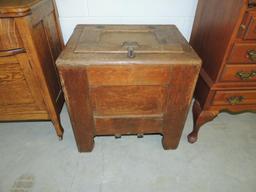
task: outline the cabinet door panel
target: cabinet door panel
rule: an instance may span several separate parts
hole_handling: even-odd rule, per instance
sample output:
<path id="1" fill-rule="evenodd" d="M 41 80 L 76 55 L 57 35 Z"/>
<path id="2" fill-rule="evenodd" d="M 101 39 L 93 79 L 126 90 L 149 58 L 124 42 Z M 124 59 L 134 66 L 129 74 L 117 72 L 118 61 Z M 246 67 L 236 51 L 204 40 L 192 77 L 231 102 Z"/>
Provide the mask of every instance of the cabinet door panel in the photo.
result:
<path id="1" fill-rule="evenodd" d="M 109 86 L 105 87 L 99 87 L 91 89 L 91 98 L 93 101 L 94 110 L 95 115 L 149 115 L 162 114 L 164 111 L 164 107 L 166 104 L 167 88 L 162 86 Z"/>
<path id="2" fill-rule="evenodd" d="M 14 63 L 12 64 L 0 65 L 0 105 L 21 104 L 26 104 L 33 103 L 34 101 L 32 96 L 23 73 L 18 63 Z"/>
<path id="3" fill-rule="evenodd" d="M 43 101 L 38 83 L 32 73 L 32 69 L 30 68 L 30 64 L 25 54 L 20 54 L 15 56 L 9 57 L 1 57 L 0 60 L 0 104 L 1 112 L 5 111 L 7 113 L 25 113 L 33 111 L 45 111 L 45 106 Z"/>
<path id="4" fill-rule="evenodd" d="M 47 33 L 43 21 L 41 21 L 41 22 L 34 26 L 33 29 L 33 37 L 40 61 L 45 78 L 47 82 L 48 88 L 49 88 L 52 95 L 53 99 L 57 99 L 59 95 L 61 89 L 58 77 L 57 69 L 56 69 L 54 57 L 54 52 L 51 48 L 51 45 L 49 41 L 50 38 Z"/>
<path id="5" fill-rule="evenodd" d="M 55 19 L 54 12 L 51 13 L 51 14 L 47 16 L 44 20 L 44 27 L 48 42 L 48 45 L 50 49 L 52 56 L 53 61 L 55 62 L 55 61 L 59 55 L 62 49 L 62 47 L 61 40 L 59 36 L 57 27 Z"/>
<path id="6" fill-rule="evenodd" d="M 0 50 L 11 50 L 21 48 L 23 48 L 23 45 L 21 41 L 20 36 L 17 29 L 15 22 L 15 20 L 11 18 L 1 18 L 0 21 Z"/>

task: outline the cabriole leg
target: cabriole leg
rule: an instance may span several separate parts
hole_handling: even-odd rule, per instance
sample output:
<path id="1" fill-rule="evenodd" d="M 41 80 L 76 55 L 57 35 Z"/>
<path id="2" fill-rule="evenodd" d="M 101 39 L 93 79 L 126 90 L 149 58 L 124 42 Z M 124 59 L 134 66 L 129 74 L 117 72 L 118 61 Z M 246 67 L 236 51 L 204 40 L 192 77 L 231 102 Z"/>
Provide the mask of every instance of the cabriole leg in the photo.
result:
<path id="1" fill-rule="evenodd" d="M 202 110 L 202 109 L 199 102 L 196 99 L 193 106 L 193 116 L 194 122 L 193 131 L 189 134 L 187 138 L 188 138 L 188 142 L 192 144 L 196 142 L 198 139 L 198 134 L 201 126 L 206 123 L 214 119 L 219 113 L 219 111 L 206 111 Z"/>

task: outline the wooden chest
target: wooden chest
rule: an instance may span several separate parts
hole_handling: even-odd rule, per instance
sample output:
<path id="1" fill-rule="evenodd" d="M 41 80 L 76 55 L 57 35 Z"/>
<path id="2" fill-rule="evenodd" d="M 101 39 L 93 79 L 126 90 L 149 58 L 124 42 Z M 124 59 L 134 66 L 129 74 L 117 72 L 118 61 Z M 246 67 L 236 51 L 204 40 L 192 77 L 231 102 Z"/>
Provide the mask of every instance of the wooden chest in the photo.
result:
<path id="1" fill-rule="evenodd" d="M 103 135 L 114 135 L 119 136 L 129 134 L 137 134 L 141 137 L 143 134 L 158 133 L 163 135 L 163 147 L 166 149 L 175 149 L 178 145 L 192 97 L 195 85 L 199 73 L 201 61 L 182 36 L 175 26 L 127 26 L 79 25 L 76 28 L 66 48 L 58 59 L 57 64 L 60 74 L 65 97 L 67 104 L 79 152 L 87 152 L 93 149 L 93 140 L 94 136 Z"/>
<path id="2" fill-rule="evenodd" d="M 60 123 L 59 114 L 64 102 L 64 98 L 56 67 L 55 62 L 61 51 L 64 46 L 58 20 L 58 16 L 56 10 L 55 5 L 53 0 L 28 0 L 24 1 L 12 0 L 1 0 L 0 3 L 0 121 L 41 120 L 51 120 L 55 127 L 57 135 L 61 138 L 63 134 L 63 130 Z"/>
<path id="3" fill-rule="evenodd" d="M 214 119 L 220 112 L 225 111 L 234 113 L 247 111 L 256 112 L 256 0 L 251 0 L 199 0 L 198 7 L 192 34 L 191 41 L 192 46 L 203 60 L 203 65 L 196 88 L 195 95 L 195 101 L 193 109 L 194 117 L 194 131 L 188 136 L 189 142 L 193 143 L 197 141 L 198 133 L 201 126 L 207 122 Z"/>

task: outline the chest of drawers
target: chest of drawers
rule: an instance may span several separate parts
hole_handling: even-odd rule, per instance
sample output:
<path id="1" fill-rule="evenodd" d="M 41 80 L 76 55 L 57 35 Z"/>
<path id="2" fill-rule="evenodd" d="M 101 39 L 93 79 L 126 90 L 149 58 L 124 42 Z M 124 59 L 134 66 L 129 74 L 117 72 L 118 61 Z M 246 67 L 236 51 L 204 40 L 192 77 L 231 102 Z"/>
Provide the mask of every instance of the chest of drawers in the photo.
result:
<path id="1" fill-rule="evenodd" d="M 175 26 L 129 26 L 79 25 L 76 28 L 65 49 L 57 60 L 57 64 L 60 74 L 64 93 L 67 103 L 77 145 L 80 152 L 87 152 L 93 150 L 93 137 L 100 135 L 115 135 L 118 137 L 122 135 L 133 134 L 141 135 L 145 134 L 158 133 L 163 135 L 163 147 L 166 149 L 175 149 L 178 145 L 192 97 L 195 85 L 201 65 L 201 61 L 182 36 Z"/>
<path id="2" fill-rule="evenodd" d="M 61 126 L 59 116 L 64 100 L 55 64 L 56 59 L 63 47 L 63 43 L 58 22 L 54 1 L 50 0 L 37 0 L 15 1 L 2 0 L 0 3 L 0 121 L 13 121 L 36 120 L 51 120 L 55 127 L 58 136 L 62 138 L 63 130 Z"/>
<path id="3" fill-rule="evenodd" d="M 205 123 L 213 119 L 222 111 L 234 112 L 232 113 L 247 111 L 256 112 L 256 16 L 255 1 L 241 0 L 229 0 L 225 1 L 219 0 L 211 0 L 207 1 L 199 0 L 198 7 L 193 29 L 192 37 L 190 42 L 192 46 L 203 60 L 203 66 L 201 70 L 195 93 L 195 102 L 193 107 L 194 121 L 194 128 L 192 133 L 188 136 L 189 142 L 193 143 L 197 141 L 199 128 Z"/>

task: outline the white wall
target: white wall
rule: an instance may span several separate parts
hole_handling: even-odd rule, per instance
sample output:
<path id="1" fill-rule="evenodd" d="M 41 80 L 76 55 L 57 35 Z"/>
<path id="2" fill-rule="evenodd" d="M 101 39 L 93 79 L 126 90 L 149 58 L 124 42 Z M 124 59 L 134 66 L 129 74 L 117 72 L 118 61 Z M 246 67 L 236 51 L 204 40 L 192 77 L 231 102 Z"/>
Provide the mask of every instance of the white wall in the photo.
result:
<path id="1" fill-rule="evenodd" d="M 74 28 L 77 24 L 173 24 L 177 25 L 180 30 L 187 39 L 189 39 L 193 23 L 196 8 L 197 4 L 197 0 L 56 0 L 59 13 L 60 17 L 60 21 L 64 37 L 65 43 L 72 33 Z"/>

